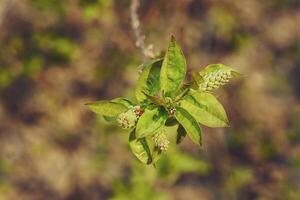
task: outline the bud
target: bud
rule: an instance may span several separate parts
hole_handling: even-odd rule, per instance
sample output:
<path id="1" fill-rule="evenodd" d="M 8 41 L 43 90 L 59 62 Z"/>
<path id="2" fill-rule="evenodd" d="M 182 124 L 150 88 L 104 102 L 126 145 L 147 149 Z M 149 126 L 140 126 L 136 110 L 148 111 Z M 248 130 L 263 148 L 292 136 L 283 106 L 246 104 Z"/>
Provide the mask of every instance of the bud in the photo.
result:
<path id="1" fill-rule="evenodd" d="M 169 142 L 170 143 L 166 135 L 165 136 L 165 131 L 166 130 L 162 129 L 156 133 L 152 136 L 152 139 L 155 145 L 160 151 L 165 151 L 163 152 L 167 151 L 168 147 Z"/>
<path id="2" fill-rule="evenodd" d="M 199 86 L 199 90 L 202 91 L 210 91 L 218 88 L 223 85 L 225 85 L 228 81 L 229 83 L 229 79 L 232 78 L 231 71 L 230 69 L 219 69 L 219 70 L 211 72 L 205 73 L 207 74 L 202 75 L 203 79 L 203 81 Z"/>
<path id="3" fill-rule="evenodd" d="M 172 109 L 171 107 L 168 111 L 169 117 L 173 117 L 176 111 L 177 110 L 173 107 Z"/>
<path id="4" fill-rule="evenodd" d="M 133 110 L 135 113 L 137 118 L 141 117 L 141 116 L 144 112 L 142 110 L 140 106 L 136 106 L 132 108 L 134 109 Z"/>
<path id="5" fill-rule="evenodd" d="M 216 77 L 213 77 L 213 76 L 209 78 L 209 80 L 210 82 L 214 82 L 216 79 Z"/>
<path id="6" fill-rule="evenodd" d="M 129 129 L 134 127 L 137 121 L 137 119 L 138 119 L 136 114 L 135 111 L 131 109 L 124 113 L 120 113 L 122 114 L 118 115 L 117 120 L 120 126 L 125 129 Z"/>

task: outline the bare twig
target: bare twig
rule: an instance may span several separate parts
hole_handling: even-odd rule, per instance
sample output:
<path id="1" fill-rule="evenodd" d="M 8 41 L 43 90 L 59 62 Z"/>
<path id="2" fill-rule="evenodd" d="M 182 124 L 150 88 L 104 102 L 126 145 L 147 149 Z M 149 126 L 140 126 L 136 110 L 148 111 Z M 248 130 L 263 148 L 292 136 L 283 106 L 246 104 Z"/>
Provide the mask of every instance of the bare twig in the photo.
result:
<path id="1" fill-rule="evenodd" d="M 0 30 L 4 22 L 6 16 L 13 4 L 15 0 L 3 0 L 1 4 L 0 5 Z"/>
<path id="2" fill-rule="evenodd" d="M 144 60 L 151 58 L 153 58 L 155 55 L 153 51 L 153 45 L 151 45 L 147 46 L 145 43 L 145 36 L 146 35 L 142 34 L 140 27 L 140 23 L 138 15 L 138 9 L 140 5 L 140 1 L 138 0 L 133 0 L 131 1 L 130 14 L 131 22 L 131 26 L 133 30 L 136 41 L 136 45 L 141 51 Z"/>

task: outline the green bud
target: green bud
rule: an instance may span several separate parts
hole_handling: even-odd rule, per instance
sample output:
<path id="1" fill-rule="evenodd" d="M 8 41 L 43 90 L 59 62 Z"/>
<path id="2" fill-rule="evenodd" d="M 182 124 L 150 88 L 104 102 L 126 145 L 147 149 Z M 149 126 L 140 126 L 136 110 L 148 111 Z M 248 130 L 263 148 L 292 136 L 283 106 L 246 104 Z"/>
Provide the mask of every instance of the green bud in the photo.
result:
<path id="1" fill-rule="evenodd" d="M 120 113 L 122 114 L 118 115 L 117 120 L 120 126 L 125 129 L 129 129 L 134 127 L 136 125 L 137 119 L 136 112 L 135 114 L 134 110 L 131 109 L 124 113 Z"/>
<path id="2" fill-rule="evenodd" d="M 210 74 L 206 74 L 203 78 L 205 79 L 203 80 L 210 80 L 208 79 L 212 76 Z"/>
<path id="3" fill-rule="evenodd" d="M 215 89 L 219 88 L 219 85 L 215 84 L 215 86 L 214 84 L 212 88 Z"/>
<path id="4" fill-rule="evenodd" d="M 221 82 L 225 83 L 226 81 L 226 79 L 222 78 L 221 77 Z"/>
<path id="5" fill-rule="evenodd" d="M 223 74 L 222 77 L 223 79 L 227 80 L 228 79 L 228 75 L 227 74 Z"/>
<path id="6" fill-rule="evenodd" d="M 210 87 L 214 86 L 214 82 L 209 82 L 207 85 Z"/>
<path id="7" fill-rule="evenodd" d="M 222 77 L 221 76 L 217 76 L 216 79 L 216 81 L 221 81 L 222 79 Z"/>
<path id="8" fill-rule="evenodd" d="M 199 86 L 199 90 L 202 91 L 210 91 L 218 88 L 223 85 L 224 85 L 228 82 L 231 77 L 232 79 L 231 70 L 221 69 L 216 71 L 207 73 L 202 75 L 204 81 Z"/>
<path id="9" fill-rule="evenodd" d="M 166 135 L 165 134 L 165 129 L 162 129 L 156 133 L 152 136 L 152 139 L 156 147 L 161 151 L 167 151 L 169 143 L 170 143 Z"/>

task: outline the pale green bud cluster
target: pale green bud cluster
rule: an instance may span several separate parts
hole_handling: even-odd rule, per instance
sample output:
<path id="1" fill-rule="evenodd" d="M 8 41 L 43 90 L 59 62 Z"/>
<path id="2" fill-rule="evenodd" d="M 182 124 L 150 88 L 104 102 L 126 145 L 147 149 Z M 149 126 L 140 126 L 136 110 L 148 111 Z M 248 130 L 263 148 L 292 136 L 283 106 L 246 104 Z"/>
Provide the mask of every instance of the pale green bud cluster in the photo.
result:
<path id="1" fill-rule="evenodd" d="M 224 85 L 229 82 L 229 79 L 232 78 L 231 70 L 221 69 L 220 70 L 204 74 L 203 76 L 202 74 L 203 80 L 203 81 L 199 86 L 199 90 L 204 91 L 210 91 L 218 88 L 223 85 Z"/>
<path id="2" fill-rule="evenodd" d="M 152 136 L 152 139 L 156 147 L 161 151 L 167 151 L 169 143 L 170 143 L 166 135 L 165 136 L 165 131 L 160 131 L 156 133 Z"/>
<path id="3" fill-rule="evenodd" d="M 136 114 L 134 110 L 131 109 L 124 113 L 120 113 L 122 114 L 118 115 L 117 120 L 120 126 L 125 129 L 129 129 L 134 127 L 135 126 L 138 119 Z"/>

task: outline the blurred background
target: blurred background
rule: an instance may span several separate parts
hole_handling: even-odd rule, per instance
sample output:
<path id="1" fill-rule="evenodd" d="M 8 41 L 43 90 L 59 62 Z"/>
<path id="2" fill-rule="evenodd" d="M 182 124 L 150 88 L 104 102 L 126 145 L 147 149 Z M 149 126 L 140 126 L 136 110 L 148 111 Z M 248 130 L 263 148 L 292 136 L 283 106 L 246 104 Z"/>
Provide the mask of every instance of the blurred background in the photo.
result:
<path id="1" fill-rule="evenodd" d="M 128 133 L 88 111 L 82 104 L 90 101 L 125 96 L 133 100 L 135 83 L 138 77 L 137 66 L 142 63 L 142 57 L 135 44 L 129 18 L 130 0 L 0 0 L 0 200 L 153 200 L 242 200 L 246 199 L 269 200 L 300 200 L 300 9 L 300 0 L 247 0 L 243 1 L 231 0 L 142 0 L 139 12 L 142 28 L 148 44 L 153 44 L 156 51 L 166 49 L 171 34 L 175 35 L 184 50 L 188 64 L 188 70 L 199 70 L 211 63 L 223 63 L 240 71 L 244 75 L 216 93 L 228 113 L 231 127 L 224 129 L 211 129 L 203 127 L 203 146 L 199 148 L 186 138 L 178 148 L 172 140 L 170 151 L 159 162 L 156 169 L 139 163 L 128 147 Z"/>

